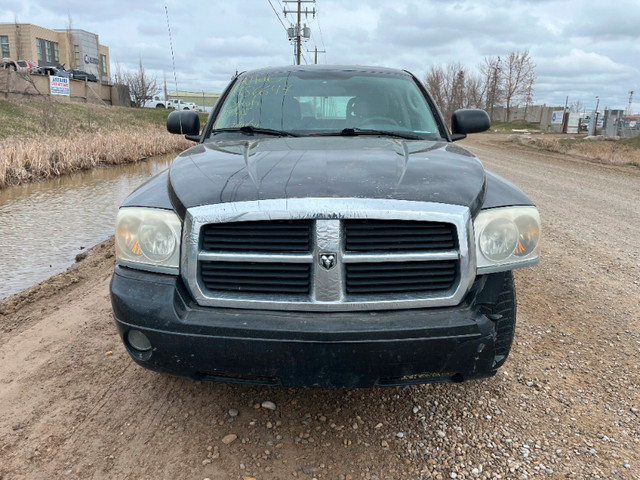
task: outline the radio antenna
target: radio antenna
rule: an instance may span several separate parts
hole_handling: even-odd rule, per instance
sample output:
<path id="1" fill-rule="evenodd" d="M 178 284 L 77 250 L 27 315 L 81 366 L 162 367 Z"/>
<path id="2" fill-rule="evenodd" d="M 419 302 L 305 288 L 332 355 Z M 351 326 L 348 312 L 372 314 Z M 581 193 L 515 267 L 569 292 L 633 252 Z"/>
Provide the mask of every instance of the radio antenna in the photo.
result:
<path id="1" fill-rule="evenodd" d="M 176 96 L 178 92 L 177 76 L 176 74 L 175 59 L 174 52 L 172 42 L 172 36 L 171 34 L 169 18 L 168 9 L 167 5 L 165 5 L 165 10 L 167 23 L 168 33 L 170 45 L 172 60 L 173 71 Z"/>

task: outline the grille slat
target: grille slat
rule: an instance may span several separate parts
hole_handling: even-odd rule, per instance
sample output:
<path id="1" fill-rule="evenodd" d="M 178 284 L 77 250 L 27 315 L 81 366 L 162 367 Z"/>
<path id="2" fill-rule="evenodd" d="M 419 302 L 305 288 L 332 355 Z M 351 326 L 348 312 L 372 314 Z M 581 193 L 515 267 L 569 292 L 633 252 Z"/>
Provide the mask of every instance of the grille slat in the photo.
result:
<path id="1" fill-rule="evenodd" d="M 255 221 L 204 225 L 202 232 L 202 250 L 207 251 L 267 252 L 279 251 L 284 252 L 309 252 L 311 248 L 311 238 L 312 224 L 310 220 L 276 220 L 272 221 Z"/>
<path id="2" fill-rule="evenodd" d="M 452 224 L 437 222 L 359 219 L 355 220 L 345 220 L 345 238 L 346 250 L 355 252 L 368 251 L 432 251 L 451 250 L 456 248 L 455 229 Z"/>
<path id="3" fill-rule="evenodd" d="M 412 292 L 422 292 L 429 293 L 448 290 L 454 285 L 457 277 L 457 261 L 430 261 L 424 262 L 375 263 L 346 264 L 346 288 L 348 294 L 370 294 Z"/>
<path id="4" fill-rule="evenodd" d="M 310 285 L 310 264 L 272 263 L 244 262 L 218 262 L 200 261 L 201 278 L 206 289 L 214 291 L 262 293 L 308 294 Z"/>

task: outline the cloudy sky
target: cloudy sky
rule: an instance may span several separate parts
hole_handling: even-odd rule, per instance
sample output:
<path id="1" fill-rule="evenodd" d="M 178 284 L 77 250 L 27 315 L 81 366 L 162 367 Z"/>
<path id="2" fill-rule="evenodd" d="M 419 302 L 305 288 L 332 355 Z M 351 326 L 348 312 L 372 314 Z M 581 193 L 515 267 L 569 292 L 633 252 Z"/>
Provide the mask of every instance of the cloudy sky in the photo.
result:
<path id="1" fill-rule="evenodd" d="M 579 100 L 587 110 L 595 108 L 596 96 L 600 97 L 600 107 L 627 108 L 630 90 L 635 90 L 633 111 L 640 114 L 640 0 L 621 0 L 610 2 L 539 0 L 501 1 L 409 0 L 351 0 L 347 1 L 316 0 L 317 16 L 306 19 L 313 36 L 304 46 L 304 63 L 314 63 L 314 47 L 327 52 L 319 54 L 319 64 L 370 64 L 404 68 L 423 78 L 431 66 L 459 62 L 474 70 L 486 56 L 507 56 L 510 52 L 528 50 L 536 66 L 535 103 L 564 106 L 566 95 L 571 103 Z M 259 67 L 294 63 L 293 50 L 284 30 L 294 19 L 293 15 L 283 16 L 284 0 L 232 0 L 198 2 L 171 0 L 164 3 L 116 0 L 104 3 L 79 0 L 56 2 L 41 0 L 0 0 L 0 22 L 31 23 L 49 28 L 66 28 L 70 15 L 73 27 L 99 34 L 101 43 L 110 48 L 112 73 L 117 62 L 122 69 L 136 69 L 140 58 L 147 71 L 157 76 L 160 83 L 166 74 L 170 90 L 174 90 L 172 60 L 165 11 L 168 7 L 179 90 L 220 92 L 235 72 Z"/>

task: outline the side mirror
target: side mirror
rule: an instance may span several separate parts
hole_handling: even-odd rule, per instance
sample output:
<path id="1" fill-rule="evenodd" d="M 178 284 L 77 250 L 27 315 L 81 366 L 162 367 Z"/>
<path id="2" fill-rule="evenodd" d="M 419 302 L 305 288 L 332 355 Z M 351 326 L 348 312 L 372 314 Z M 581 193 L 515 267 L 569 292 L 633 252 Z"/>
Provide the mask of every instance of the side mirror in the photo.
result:
<path id="1" fill-rule="evenodd" d="M 175 111 L 170 113 L 167 119 L 167 129 L 170 133 L 188 135 L 200 135 L 200 120 L 198 114 L 192 111 Z"/>
<path id="2" fill-rule="evenodd" d="M 459 109 L 453 113 L 451 122 L 452 134 L 452 139 L 455 141 L 465 138 L 467 134 L 480 132 L 488 130 L 491 124 L 488 114 L 484 110 L 478 109 Z"/>

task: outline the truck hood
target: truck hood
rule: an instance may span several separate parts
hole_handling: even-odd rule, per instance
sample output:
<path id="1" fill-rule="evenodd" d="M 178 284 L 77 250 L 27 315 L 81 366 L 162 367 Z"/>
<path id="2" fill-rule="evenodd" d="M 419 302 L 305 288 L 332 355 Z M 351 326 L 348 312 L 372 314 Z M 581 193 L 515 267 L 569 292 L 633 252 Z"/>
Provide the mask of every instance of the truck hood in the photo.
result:
<path id="1" fill-rule="evenodd" d="M 244 137 L 240 139 L 212 142 L 197 145 L 184 152 L 173 161 L 169 173 L 169 195 L 174 208 L 182 217 L 186 208 L 204 205 L 273 199 L 316 197 L 394 199 L 462 205 L 469 207 L 473 217 L 483 204 L 486 185 L 485 171 L 479 160 L 467 150 L 450 143 L 427 141 L 400 140 L 383 137 Z"/>

